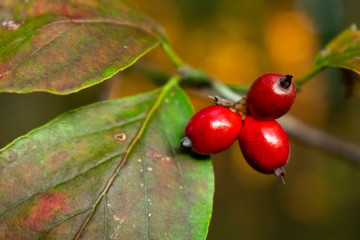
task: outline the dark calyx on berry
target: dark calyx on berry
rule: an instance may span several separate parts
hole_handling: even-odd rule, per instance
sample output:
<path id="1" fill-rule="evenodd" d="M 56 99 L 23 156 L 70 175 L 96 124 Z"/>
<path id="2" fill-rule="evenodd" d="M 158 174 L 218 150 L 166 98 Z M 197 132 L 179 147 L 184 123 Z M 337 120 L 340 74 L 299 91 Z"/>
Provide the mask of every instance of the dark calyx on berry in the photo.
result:
<path id="1" fill-rule="evenodd" d="M 268 73 L 261 76 L 254 81 L 249 90 L 247 94 L 246 101 L 247 108 L 248 114 L 259 120 L 272 120 L 276 119 L 280 117 L 289 111 L 296 97 L 296 91 L 293 80 L 292 82 L 293 75 L 285 75 L 274 73 Z"/>
<path id="2" fill-rule="evenodd" d="M 291 86 L 293 75 L 287 75 L 279 79 L 280 86 L 284 89 L 288 89 Z"/>
<path id="3" fill-rule="evenodd" d="M 274 171 L 274 175 L 280 179 L 282 183 L 282 184 L 286 184 L 285 183 L 284 177 L 286 173 L 284 168 L 282 167 L 278 167 L 280 168 L 276 168 Z"/>
<path id="4" fill-rule="evenodd" d="M 184 137 L 181 141 L 181 146 L 187 148 L 191 148 L 192 146 L 192 142 L 190 138 L 186 137 Z"/>

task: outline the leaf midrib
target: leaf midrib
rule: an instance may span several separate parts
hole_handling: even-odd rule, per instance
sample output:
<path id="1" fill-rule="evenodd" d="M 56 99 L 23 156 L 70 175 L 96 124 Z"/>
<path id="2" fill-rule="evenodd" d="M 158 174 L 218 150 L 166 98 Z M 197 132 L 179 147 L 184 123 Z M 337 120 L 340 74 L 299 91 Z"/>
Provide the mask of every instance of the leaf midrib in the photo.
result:
<path id="1" fill-rule="evenodd" d="M 0 214 L 0 218 L 5 215 L 6 215 L 6 213 L 15 208 L 20 204 L 28 200 L 33 197 L 38 195 L 46 190 L 50 189 L 71 181 L 76 178 L 83 175 L 96 168 L 126 153 L 122 151 L 122 152 L 112 155 L 102 161 L 101 161 L 87 169 L 66 180 L 61 182 L 57 182 L 56 184 L 49 186 L 43 189 L 41 189 L 30 196 L 27 197 L 17 202 L 10 206 L 4 211 Z M 139 121 L 140 120 L 145 118 L 143 114 L 140 114 L 139 116 L 132 118 L 127 121 L 122 121 L 121 124 L 116 124 L 113 126 L 96 131 L 87 132 L 87 133 L 74 136 L 67 140 L 73 139 L 82 138 L 80 137 L 88 136 L 92 134 L 96 134 L 100 132 L 108 131 L 115 128 Z M 62 143 L 61 141 L 57 141 L 50 145 L 55 146 L 60 143 Z"/>
<path id="2" fill-rule="evenodd" d="M 99 204 L 108 191 L 118 174 L 120 170 L 124 165 L 129 157 L 134 148 L 145 132 L 147 128 L 152 117 L 163 101 L 166 94 L 173 86 L 177 85 L 180 79 L 178 76 L 174 76 L 162 89 L 154 104 L 151 108 L 146 117 L 141 127 L 129 146 L 129 147 L 122 158 L 107 182 L 103 190 L 99 195 L 92 208 L 88 216 L 76 234 L 73 240 L 78 240 L 81 236 L 94 214 Z"/>

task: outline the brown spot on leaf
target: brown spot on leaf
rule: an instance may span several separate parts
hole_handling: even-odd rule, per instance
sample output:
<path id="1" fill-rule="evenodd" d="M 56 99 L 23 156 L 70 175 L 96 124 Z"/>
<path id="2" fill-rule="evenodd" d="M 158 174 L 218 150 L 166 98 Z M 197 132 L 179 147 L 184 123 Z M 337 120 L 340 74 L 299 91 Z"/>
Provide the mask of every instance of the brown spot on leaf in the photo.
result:
<path id="1" fill-rule="evenodd" d="M 25 218 L 23 222 L 26 227 L 39 231 L 44 230 L 45 226 L 51 221 L 53 221 L 61 214 L 69 212 L 68 206 L 66 202 L 67 198 L 65 194 L 59 193 L 47 193 L 39 196 L 39 198 L 35 204 L 30 210 L 28 215 Z"/>
<path id="2" fill-rule="evenodd" d="M 159 153 L 155 152 L 154 151 L 152 156 L 155 161 L 160 161 L 162 157 L 163 156 Z"/>
<path id="3" fill-rule="evenodd" d="M 173 159 L 170 157 L 164 157 L 162 160 L 166 162 L 171 162 Z"/>
<path id="4" fill-rule="evenodd" d="M 122 133 L 117 133 L 114 135 L 114 139 L 118 142 L 122 142 L 126 141 L 127 137 L 127 135 L 125 133 L 121 132 Z"/>

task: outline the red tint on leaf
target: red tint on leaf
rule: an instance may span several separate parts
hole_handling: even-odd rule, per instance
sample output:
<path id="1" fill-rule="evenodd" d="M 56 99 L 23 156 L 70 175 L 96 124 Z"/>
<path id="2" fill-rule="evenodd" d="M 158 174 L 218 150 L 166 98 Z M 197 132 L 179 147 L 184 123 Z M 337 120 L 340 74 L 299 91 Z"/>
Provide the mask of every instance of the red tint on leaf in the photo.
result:
<path id="1" fill-rule="evenodd" d="M 59 12 L 63 15 L 69 18 L 89 18 L 93 16 L 93 14 L 89 11 L 85 11 L 78 8 L 69 7 L 67 4 L 62 4 L 61 3 Z"/>
<path id="2" fill-rule="evenodd" d="M 44 229 L 46 224 L 50 221 L 55 220 L 59 214 L 65 214 L 69 212 L 69 209 L 66 202 L 67 198 L 64 194 L 60 193 L 48 193 L 40 195 L 40 196 L 36 204 L 30 210 L 29 214 L 25 218 L 23 222 L 24 226 L 34 230 L 40 231 Z"/>
<path id="3" fill-rule="evenodd" d="M 341 68 L 343 75 L 343 82 L 346 88 L 346 95 L 349 97 L 353 95 L 359 95 L 360 65 L 360 30 L 358 30 L 355 24 L 349 28 L 344 31 L 337 36 L 331 41 L 327 45 L 318 55 L 315 64 L 314 69 L 319 70 L 323 69 L 325 67 L 334 67 Z"/>
<path id="4" fill-rule="evenodd" d="M 353 36 L 353 40 L 356 41 L 360 39 L 360 34 L 358 33 Z"/>
<path id="5" fill-rule="evenodd" d="M 360 70 L 360 58 L 359 60 L 360 52 L 360 32 L 355 25 L 353 25 L 341 33 L 331 41 L 327 45 L 320 53 L 317 57 L 316 64 L 318 68 L 327 67 L 338 67 L 344 69 L 351 70 L 359 74 Z"/>
<path id="6" fill-rule="evenodd" d="M 43 91 L 58 94 L 69 94 L 99 83 L 109 78 L 118 72 L 130 66 L 139 58 L 161 42 L 163 30 L 153 21 L 137 11 L 121 0 L 75 1 L 56 1 L 34 0 L 25 2 L 18 0 L 5 3 L 5 11 L 10 17 L 11 22 L 6 25 L 8 31 L 0 24 L 0 92 L 11 92 L 24 93 L 38 91 Z M 17 19 L 16 23 L 11 19 Z"/>
<path id="7" fill-rule="evenodd" d="M 53 156 L 51 156 L 51 159 L 50 164 L 55 167 L 58 167 L 61 163 L 62 161 L 67 159 L 69 156 L 70 155 L 66 152 L 61 152 Z"/>

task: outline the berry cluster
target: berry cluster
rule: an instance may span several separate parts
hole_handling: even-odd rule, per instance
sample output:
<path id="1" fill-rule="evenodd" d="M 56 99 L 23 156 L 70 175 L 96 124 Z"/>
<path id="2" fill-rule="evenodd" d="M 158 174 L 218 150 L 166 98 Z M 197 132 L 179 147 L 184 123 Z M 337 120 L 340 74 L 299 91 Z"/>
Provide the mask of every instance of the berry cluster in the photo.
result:
<path id="1" fill-rule="evenodd" d="M 283 178 L 285 171 L 283 167 L 288 161 L 290 152 L 290 148 L 288 136 L 281 126 L 277 123 L 276 119 L 288 112 L 294 102 L 296 95 L 296 90 L 292 80 L 293 75 L 284 75 L 273 73 L 269 73 L 261 76 L 251 85 L 246 97 L 246 102 L 242 100 L 236 103 L 217 97 L 212 97 L 217 105 L 204 108 L 195 114 L 189 121 L 185 129 L 185 136 L 180 143 L 184 147 L 191 148 L 192 151 L 199 154 L 213 154 L 227 149 L 237 138 L 244 157 L 248 164 L 257 171 L 267 174 L 273 173 L 284 182 Z"/>

